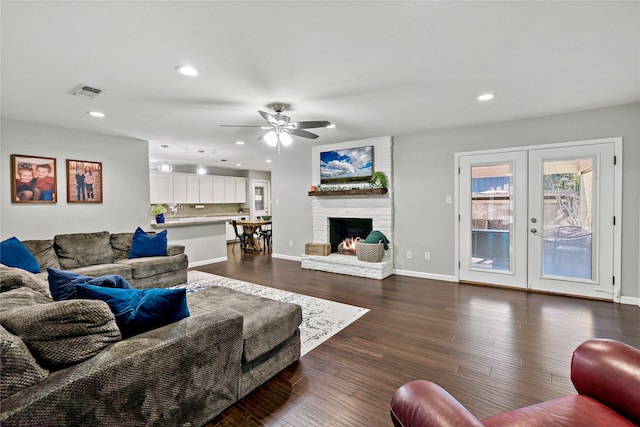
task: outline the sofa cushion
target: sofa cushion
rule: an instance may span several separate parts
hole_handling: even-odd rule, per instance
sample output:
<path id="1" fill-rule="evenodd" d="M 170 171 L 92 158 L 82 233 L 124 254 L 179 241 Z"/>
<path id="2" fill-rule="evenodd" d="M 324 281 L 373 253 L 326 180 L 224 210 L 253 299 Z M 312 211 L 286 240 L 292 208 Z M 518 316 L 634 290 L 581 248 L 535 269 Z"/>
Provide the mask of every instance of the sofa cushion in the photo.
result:
<path id="1" fill-rule="evenodd" d="M 98 299 L 107 303 L 115 316 L 118 325 L 122 332 L 123 336 L 128 337 L 175 322 L 190 315 L 186 299 L 186 289 L 128 289 L 106 288 L 83 284 L 76 286 L 77 298 Z"/>
<path id="2" fill-rule="evenodd" d="M 85 266 L 89 266 L 99 264 L 112 263 L 114 259 L 113 251 L 110 242 L 110 234 L 106 231 L 101 232 L 56 235 L 54 238 L 54 247 L 58 256 L 60 267 L 66 270 Z"/>
<path id="3" fill-rule="evenodd" d="M 53 302 L 51 298 L 46 296 L 39 292 L 26 287 L 22 287 L 2 293 L 0 301 L 0 312 L 11 310 L 17 308 L 28 307 L 41 304 L 47 304 Z"/>
<path id="4" fill-rule="evenodd" d="M 130 266 L 132 278 L 137 279 L 141 279 L 157 275 L 164 273 L 177 271 L 188 267 L 188 259 L 185 255 L 168 257 L 167 256 L 159 257 L 149 257 L 117 260 L 115 263 Z"/>
<path id="5" fill-rule="evenodd" d="M 24 244 L 38 261 L 40 267 L 40 271 L 43 272 L 48 268 L 61 268 L 53 246 L 53 239 L 50 240 L 27 240 L 23 241 Z"/>
<path id="6" fill-rule="evenodd" d="M 112 233 L 110 238 L 115 260 L 126 259 L 130 253 L 132 240 L 133 238 L 133 233 L 129 232 L 127 233 Z"/>
<path id="7" fill-rule="evenodd" d="M 227 307 L 242 313 L 244 318 L 243 335 L 243 363 L 250 361 L 271 350 L 288 339 L 295 333 L 302 321 L 302 310 L 299 305 L 291 303 L 278 301 L 240 292 L 224 287 L 213 286 L 188 295 L 189 308 L 194 315 L 214 310 L 220 307 Z"/>
<path id="8" fill-rule="evenodd" d="M 24 287 L 36 291 L 45 296 L 49 297 L 50 295 L 48 284 L 44 279 L 37 275 L 18 268 L 13 268 L 0 264 L 0 292 L 4 292 Z"/>
<path id="9" fill-rule="evenodd" d="M 19 268 L 32 273 L 40 273 L 40 268 L 38 262 L 25 245 L 15 237 L 12 237 L 1 242 L 0 243 L 0 263 L 10 267 Z"/>
<path id="10" fill-rule="evenodd" d="M 85 360 L 95 355 L 108 345 L 121 339 L 121 335 L 114 317 L 107 304 L 101 301 L 70 300 L 17 308 L 0 312 L 0 324 L 8 331 L 22 339 L 41 366 L 50 369 L 59 369 Z"/>
<path id="11" fill-rule="evenodd" d="M 106 287 L 117 288 L 132 289 L 132 287 L 126 279 L 118 275 L 105 275 L 97 277 L 86 276 L 67 271 L 48 268 L 48 279 L 50 291 L 53 299 L 56 301 L 66 300 L 76 298 L 76 286 L 79 284 L 87 284 Z"/>
<path id="12" fill-rule="evenodd" d="M 20 338 L 10 333 L 0 325 L 0 365 L 2 368 L 2 381 L 0 381 L 0 400 L 4 399 L 25 388 L 29 387 L 42 381 L 47 378 L 48 374 L 47 370 L 39 366 L 32 354 Z"/>
<path id="13" fill-rule="evenodd" d="M 131 246 L 131 250 L 128 256 L 129 259 L 142 257 L 167 256 L 167 230 L 163 230 L 163 231 L 154 235 L 148 234 L 138 227 L 133 235 Z"/>

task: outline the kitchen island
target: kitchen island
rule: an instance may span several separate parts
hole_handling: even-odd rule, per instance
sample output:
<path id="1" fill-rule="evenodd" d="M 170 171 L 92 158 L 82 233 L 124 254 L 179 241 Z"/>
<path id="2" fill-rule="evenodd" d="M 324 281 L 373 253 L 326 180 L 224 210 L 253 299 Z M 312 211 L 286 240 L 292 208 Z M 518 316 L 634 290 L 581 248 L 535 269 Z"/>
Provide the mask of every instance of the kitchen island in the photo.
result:
<path id="1" fill-rule="evenodd" d="M 241 218 L 238 214 L 233 216 L 225 215 L 223 216 L 189 217 L 179 218 L 170 218 L 158 225 L 155 221 L 151 222 L 151 228 L 157 231 L 167 230 L 168 241 L 172 244 L 184 245 L 186 253 L 189 259 L 189 268 L 207 264 L 227 261 L 227 221 Z"/>

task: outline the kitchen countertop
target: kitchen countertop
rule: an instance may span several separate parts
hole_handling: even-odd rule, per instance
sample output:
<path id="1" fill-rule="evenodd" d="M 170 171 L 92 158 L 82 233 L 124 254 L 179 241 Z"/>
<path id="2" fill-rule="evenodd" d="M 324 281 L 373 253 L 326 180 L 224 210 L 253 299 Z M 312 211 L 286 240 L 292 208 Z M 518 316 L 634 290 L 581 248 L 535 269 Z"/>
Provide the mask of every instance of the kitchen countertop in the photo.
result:
<path id="1" fill-rule="evenodd" d="M 200 225 L 217 224 L 224 223 L 230 220 L 238 219 L 242 217 L 248 217 L 248 215 L 222 215 L 218 216 L 196 217 L 170 218 L 165 219 L 165 223 L 158 224 L 154 221 L 151 222 L 151 227 L 156 228 L 168 228 L 186 226 Z"/>

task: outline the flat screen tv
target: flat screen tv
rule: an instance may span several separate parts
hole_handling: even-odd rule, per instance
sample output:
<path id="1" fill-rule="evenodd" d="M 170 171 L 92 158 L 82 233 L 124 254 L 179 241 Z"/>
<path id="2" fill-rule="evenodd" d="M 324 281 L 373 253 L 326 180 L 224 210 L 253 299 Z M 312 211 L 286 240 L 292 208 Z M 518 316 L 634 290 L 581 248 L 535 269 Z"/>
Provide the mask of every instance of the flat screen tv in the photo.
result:
<path id="1" fill-rule="evenodd" d="M 320 154 L 320 178 L 321 184 L 363 182 L 370 181 L 373 171 L 373 146 L 366 146 L 364 147 L 350 148 L 338 150 L 322 152 Z"/>

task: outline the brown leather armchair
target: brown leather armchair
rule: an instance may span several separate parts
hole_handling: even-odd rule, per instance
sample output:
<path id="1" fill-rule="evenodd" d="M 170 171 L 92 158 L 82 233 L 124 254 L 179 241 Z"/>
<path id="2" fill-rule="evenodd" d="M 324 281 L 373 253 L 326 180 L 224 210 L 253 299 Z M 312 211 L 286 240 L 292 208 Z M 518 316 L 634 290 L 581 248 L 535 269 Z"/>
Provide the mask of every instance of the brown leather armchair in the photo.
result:
<path id="1" fill-rule="evenodd" d="M 398 389 L 392 398 L 390 413 L 395 427 L 427 427 L 431 426 L 446 427 L 486 426 L 533 427 L 585 426 L 594 427 L 635 426 L 640 424 L 640 350 L 617 341 L 604 339 L 592 339 L 583 343 L 574 351 L 571 363 L 571 380 L 579 394 L 565 396 L 527 407 L 492 416 L 481 421 L 474 416 L 446 391 L 437 385 L 428 381 L 421 380 L 409 382 Z"/>

